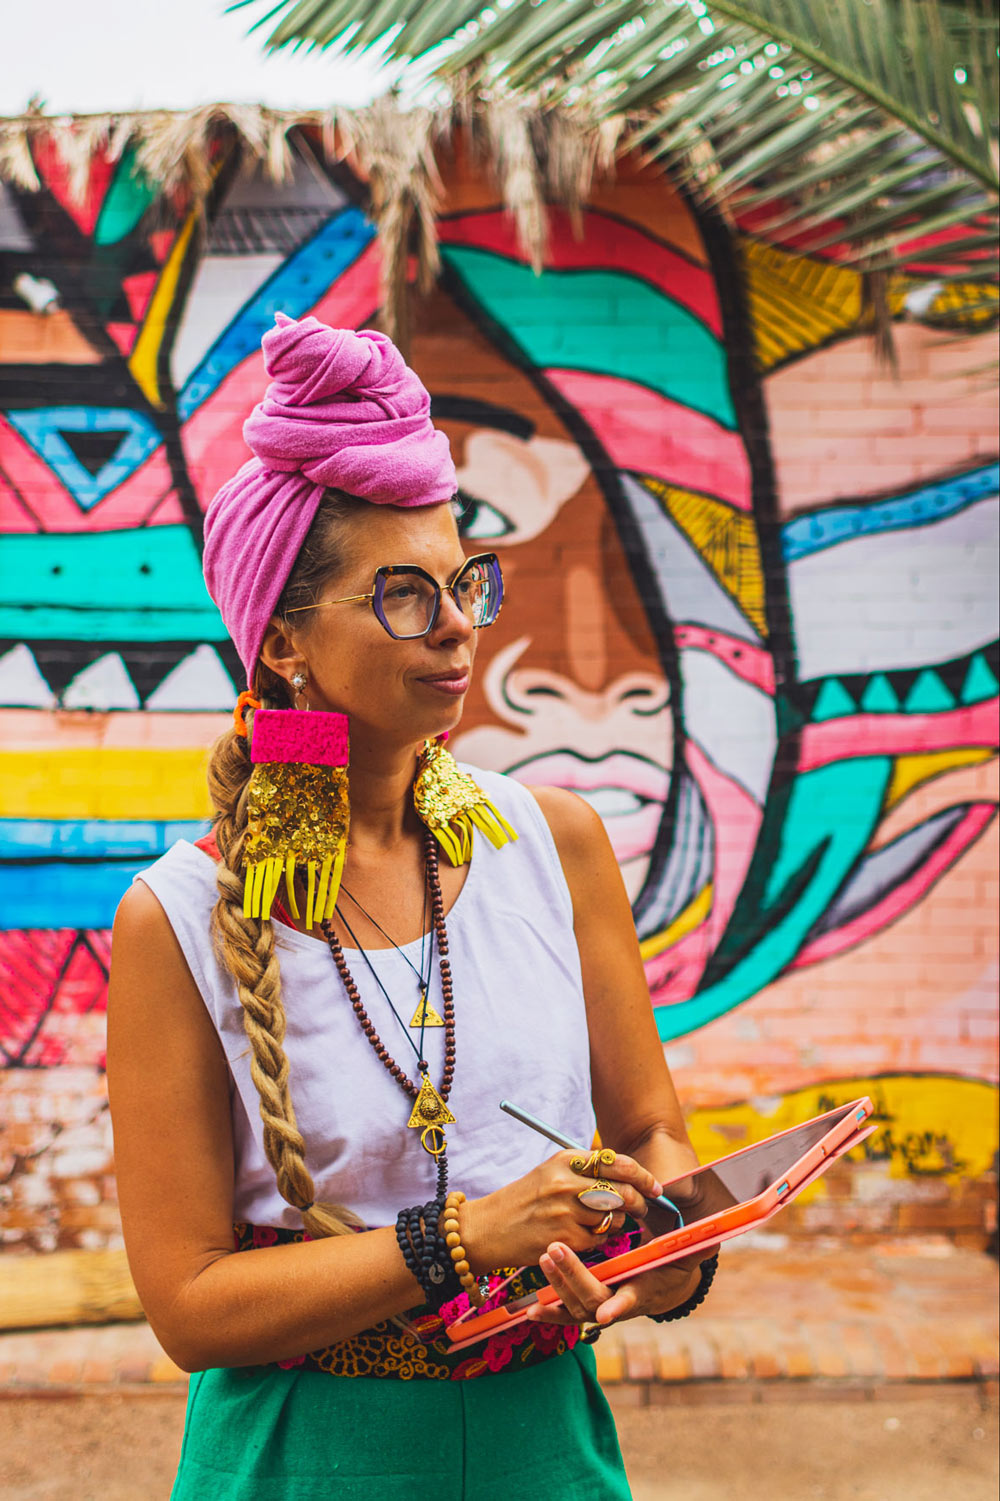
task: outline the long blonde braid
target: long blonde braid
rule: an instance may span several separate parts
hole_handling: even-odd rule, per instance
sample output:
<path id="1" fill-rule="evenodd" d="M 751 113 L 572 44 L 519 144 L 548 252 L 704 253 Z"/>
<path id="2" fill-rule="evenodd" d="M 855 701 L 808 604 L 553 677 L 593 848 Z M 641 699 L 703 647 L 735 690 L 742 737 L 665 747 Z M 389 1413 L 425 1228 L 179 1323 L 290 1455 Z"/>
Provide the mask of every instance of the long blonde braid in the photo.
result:
<path id="1" fill-rule="evenodd" d="M 312 1238 L 350 1233 L 363 1222 L 347 1208 L 314 1202 L 314 1183 L 305 1161 L 305 1143 L 297 1124 L 289 1086 L 289 1065 L 283 1044 L 287 1026 L 272 922 L 243 916 L 243 852 L 247 831 L 248 788 L 252 766 L 240 737 L 230 729 L 213 744 L 208 771 L 209 788 L 218 815 L 213 831 L 222 858 L 217 867 L 218 899 L 212 913 L 212 938 L 219 958 L 235 981 L 243 1013 L 244 1028 L 251 1050 L 251 1074 L 259 1096 L 265 1154 L 274 1170 L 280 1195 L 302 1214 L 303 1225 Z M 277 702 L 264 698 L 264 707 L 281 707 Z M 252 728 L 252 710 L 246 717 Z"/>

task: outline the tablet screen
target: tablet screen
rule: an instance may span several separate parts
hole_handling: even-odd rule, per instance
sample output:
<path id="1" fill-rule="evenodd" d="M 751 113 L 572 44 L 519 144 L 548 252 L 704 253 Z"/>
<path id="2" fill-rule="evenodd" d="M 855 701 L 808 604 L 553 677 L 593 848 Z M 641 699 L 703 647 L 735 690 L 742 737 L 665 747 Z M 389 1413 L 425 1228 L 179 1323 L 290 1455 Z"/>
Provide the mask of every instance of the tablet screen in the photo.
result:
<path id="1" fill-rule="evenodd" d="M 664 1186 L 664 1195 L 676 1204 L 686 1227 L 738 1203 L 753 1199 L 773 1185 L 778 1184 L 798 1160 L 857 1108 L 850 1104 L 818 1120 L 814 1120 L 753 1146 L 709 1167 L 705 1167 Z M 677 1218 L 670 1210 L 651 1203 L 646 1223 L 653 1235 L 661 1235 L 679 1227 Z"/>

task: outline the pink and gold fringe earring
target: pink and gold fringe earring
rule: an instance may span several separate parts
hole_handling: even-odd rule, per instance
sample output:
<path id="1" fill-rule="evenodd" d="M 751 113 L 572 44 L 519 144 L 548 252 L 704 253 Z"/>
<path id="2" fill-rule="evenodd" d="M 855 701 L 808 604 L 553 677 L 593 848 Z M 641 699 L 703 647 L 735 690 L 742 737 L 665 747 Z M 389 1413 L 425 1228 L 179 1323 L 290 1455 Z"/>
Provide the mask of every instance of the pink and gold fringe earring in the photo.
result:
<path id="1" fill-rule="evenodd" d="M 469 774 L 462 772 L 444 743 L 447 734 L 425 742 L 418 763 L 418 769 L 413 789 L 414 804 L 419 817 L 430 830 L 453 866 L 464 864 L 472 857 L 473 828 L 478 828 L 496 849 L 518 838 L 516 832 Z"/>
<path id="2" fill-rule="evenodd" d="M 272 710 L 255 707 L 250 734 L 253 769 L 249 783 L 248 832 L 245 850 L 244 916 L 269 920 L 274 899 L 284 874 L 290 912 L 297 919 L 301 918 L 294 887 L 296 871 L 303 870 L 307 888 L 305 924 L 309 930 L 317 920 L 332 919 L 345 859 L 349 821 L 348 774 L 349 749 L 348 716 L 324 711 Z M 237 730 L 242 723 L 241 706 L 237 705 Z"/>

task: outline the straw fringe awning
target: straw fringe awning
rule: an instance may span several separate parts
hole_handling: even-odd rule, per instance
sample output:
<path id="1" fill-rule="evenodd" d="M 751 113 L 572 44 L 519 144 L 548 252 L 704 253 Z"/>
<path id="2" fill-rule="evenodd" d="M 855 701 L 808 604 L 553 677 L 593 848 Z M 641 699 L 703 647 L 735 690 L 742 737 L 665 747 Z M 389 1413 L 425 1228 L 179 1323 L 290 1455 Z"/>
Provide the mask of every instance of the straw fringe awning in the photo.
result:
<path id="1" fill-rule="evenodd" d="M 69 194 L 80 203 L 85 198 L 92 159 L 97 153 L 114 162 L 130 149 L 137 168 L 166 196 L 179 195 L 196 206 L 204 205 L 217 177 L 220 149 L 237 152 L 244 171 L 260 170 L 280 184 L 292 169 L 291 135 L 302 131 L 328 163 L 347 162 L 368 186 L 382 254 L 382 325 L 406 347 L 408 329 L 406 284 L 409 256 L 416 256 L 419 287 L 429 289 L 439 269 L 436 217 L 442 192 L 437 154 L 460 126 L 514 222 L 520 247 L 535 271 L 542 268 L 546 249 L 546 203 L 566 207 L 575 226 L 582 231 L 581 212 L 595 176 L 611 173 L 623 122 L 594 119 L 583 109 L 540 109 L 521 99 L 476 100 L 474 108 L 461 104 L 404 107 L 392 93 L 359 110 L 285 111 L 262 106 L 215 103 L 184 111 L 149 111 L 115 114 L 50 116 L 34 108 L 17 117 L 0 118 L 0 179 L 27 193 L 41 189 L 33 148 L 43 137 L 65 163 Z"/>

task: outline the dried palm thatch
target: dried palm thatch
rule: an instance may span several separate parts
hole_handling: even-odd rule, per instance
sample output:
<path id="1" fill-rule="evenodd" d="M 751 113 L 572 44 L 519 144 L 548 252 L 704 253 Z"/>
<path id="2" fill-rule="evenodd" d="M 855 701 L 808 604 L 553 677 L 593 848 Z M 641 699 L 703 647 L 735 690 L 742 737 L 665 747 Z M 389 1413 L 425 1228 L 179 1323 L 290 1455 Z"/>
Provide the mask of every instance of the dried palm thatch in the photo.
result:
<path id="1" fill-rule="evenodd" d="M 526 257 L 539 272 L 545 255 L 546 202 L 565 205 L 577 226 L 595 172 L 609 172 L 623 124 L 619 118 L 597 120 L 581 109 L 549 108 L 502 93 L 464 108 L 460 98 L 446 108 L 404 107 L 391 93 L 358 111 L 281 111 L 255 106 L 216 103 L 185 111 L 155 111 L 130 114 L 50 117 L 34 109 L 15 119 L 0 120 L 0 176 L 26 192 L 40 189 L 32 145 L 45 135 L 66 166 L 69 194 L 82 203 L 95 153 L 115 162 L 130 148 L 138 171 L 157 184 L 164 196 L 178 194 L 198 209 L 211 193 L 221 162 L 236 150 L 245 170 L 261 169 L 275 182 L 286 180 L 292 166 L 291 133 L 307 128 L 329 161 L 351 160 L 368 184 L 381 251 L 381 323 L 405 350 L 409 338 L 408 271 L 411 256 L 415 256 L 418 288 L 429 291 L 440 269 L 436 221 L 442 190 L 436 155 L 441 141 L 464 123 L 479 143 L 482 168 L 496 184 Z"/>
<path id="2" fill-rule="evenodd" d="M 388 94 L 364 110 L 340 113 L 338 123 L 342 155 L 353 156 L 370 187 L 372 211 L 381 247 L 380 299 L 383 325 L 406 355 L 409 342 L 408 264 L 412 244 L 416 258 L 418 288 L 429 293 L 441 267 L 435 223 L 442 190 L 434 149 L 435 140 L 446 129 L 447 117 L 424 107 L 403 111 L 394 96 Z"/>
<path id="3" fill-rule="evenodd" d="M 215 103 L 184 111 L 151 111 L 119 114 L 48 116 L 33 109 L 18 117 L 0 120 L 0 177 L 29 192 L 41 187 L 31 145 L 41 137 L 47 138 L 66 167 L 69 196 L 78 203 L 85 198 L 93 156 L 99 153 L 112 162 L 119 160 L 128 146 L 134 149 L 137 168 L 168 194 L 179 190 L 196 202 L 203 201 L 213 184 L 220 141 L 228 135 L 249 165 L 262 164 L 273 181 L 284 181 L 292 167 L 288 135 L 295 127 L 314 126 L 332 128 L 332 118 L 322 112 L 280 111 L 257 106 Z"/>

